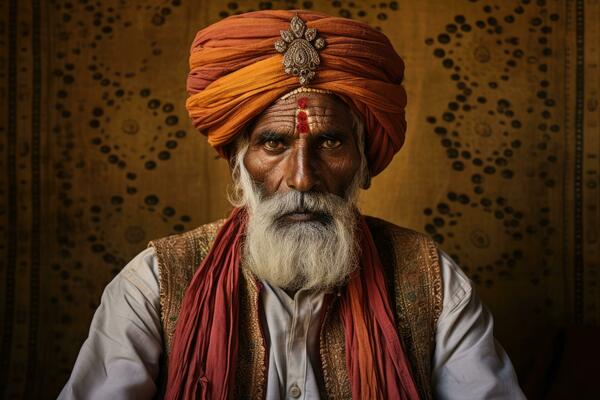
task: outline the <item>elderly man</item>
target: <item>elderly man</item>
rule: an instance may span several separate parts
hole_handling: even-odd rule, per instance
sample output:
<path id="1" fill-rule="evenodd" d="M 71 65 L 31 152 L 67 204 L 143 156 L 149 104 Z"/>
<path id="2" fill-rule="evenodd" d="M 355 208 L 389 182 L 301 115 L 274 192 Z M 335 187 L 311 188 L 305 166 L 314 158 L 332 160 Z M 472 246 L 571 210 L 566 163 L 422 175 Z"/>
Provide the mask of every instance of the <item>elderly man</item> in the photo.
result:
<path id="1" fill-rule="evenodd" d="M 195 125 L 230 163 L 235 187 L 231 197 L 235 208 L 227 219 L 199 227 L 190 232 L 158 240 L 130 262 L 107 287 L 72 374 L 59 398 L 150 398 L 163 395 L 169 399 L 288 398 L 425 399 L 430 398 L 483 399 L 523 399 L 509 358 L 493 338 L 493 322 L 462 271 L 425 236 L 358 213 L 356 202 L 359 191 L 369 187 L 371 177 L 382 171 L 401 147 L 405 133 L 403 63 L 385 36 L 360 22 L 308 12 L 268 11 L 230 17 L 199 32 L 192 46 L 187 107 Z"/>

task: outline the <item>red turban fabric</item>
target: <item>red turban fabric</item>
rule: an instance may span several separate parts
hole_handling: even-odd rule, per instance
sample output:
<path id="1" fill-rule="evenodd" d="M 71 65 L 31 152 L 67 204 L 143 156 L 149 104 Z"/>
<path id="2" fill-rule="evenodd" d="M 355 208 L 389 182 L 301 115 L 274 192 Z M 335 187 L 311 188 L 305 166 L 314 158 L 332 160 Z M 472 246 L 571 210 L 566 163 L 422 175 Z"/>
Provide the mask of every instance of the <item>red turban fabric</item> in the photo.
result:
<path id="1" fill-rule="evenodd" d="M 187 82 L 189 96 L 186 105 L 195 127 L 208 137 L 208 141 L 221 155 L 225 155 L 226 147 L 252 118 L 258 115 L 281 96 L 300 86 L 298 77 L 285 73 L 282 63 L 283 55 L 275 51 L 274 44 L 280 37 L 280 31 L 289 29 L 291 19 L 296 14 L 311 28 L 316 28 L 318 35 L 326 40 L 326 47 L 319 51 L 321 62 L 308 86 L 331 91 L 350 100 L 352 107 L 364 118 L 366 129 L 366 153 L 371 174 L 376 175 L 386 167 L 402 146 L 406 129 L 405 113 L 406 93 L 402 85 L 404 64 L 386 36 L 364 23 L 313 12 L 276 10 L 253 12 L 227 18 L 198 32 L 192 45 L 190 59 L 190 71 Z"/>

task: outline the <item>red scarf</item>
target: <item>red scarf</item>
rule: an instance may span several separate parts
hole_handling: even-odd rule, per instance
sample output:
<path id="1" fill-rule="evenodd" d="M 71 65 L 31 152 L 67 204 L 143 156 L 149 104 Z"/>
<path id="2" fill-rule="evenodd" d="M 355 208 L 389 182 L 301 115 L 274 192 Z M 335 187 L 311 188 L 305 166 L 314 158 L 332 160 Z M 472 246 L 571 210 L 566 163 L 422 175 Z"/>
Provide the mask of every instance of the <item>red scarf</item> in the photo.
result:
<path id="1" fill-rule="evenodd" d="M 186 292 L 175 331 L 169 363 L 166 400 L 214 399 L 229 400 L 235 382 L 238 342 L 238 294 L 239 264 L 246 224 L 246 212 L 242 209 L 235 209 L 218 233 L 213 246 L 197 270 Z M 379 256 L 364 217 L 360 215 L 359 228 L 361 243 L 361 267 L 342 292 L 340 310 L 345 332 L 347 366 L 354 399 L 392 399 L 413 400 L 419 398 L 402 345 L 395 329 L 393 315 L 389 304 Z"/>

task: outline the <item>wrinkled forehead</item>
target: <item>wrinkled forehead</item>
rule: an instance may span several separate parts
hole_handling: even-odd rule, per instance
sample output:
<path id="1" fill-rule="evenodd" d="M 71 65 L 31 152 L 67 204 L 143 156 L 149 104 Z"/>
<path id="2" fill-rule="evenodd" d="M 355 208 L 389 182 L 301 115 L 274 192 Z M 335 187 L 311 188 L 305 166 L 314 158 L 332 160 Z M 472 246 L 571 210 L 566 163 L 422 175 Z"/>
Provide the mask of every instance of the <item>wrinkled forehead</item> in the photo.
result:
<path id="1" fill-rule="evenodd" d="M 256 128 L 267 127 L 274 130 L 288 130 L 294 127 L 300 114 L 305 113 L 310 124 L 317 128 L 321 127 L 326 128 L 335 126 L 337 129 L 346 127 L 351 129 L 352 125 L 352 112 L 348 104 L 335 94 L 327 93 L 300 92 L 284 96 L 275 101 L 256 118 L 254 126 Z"/>

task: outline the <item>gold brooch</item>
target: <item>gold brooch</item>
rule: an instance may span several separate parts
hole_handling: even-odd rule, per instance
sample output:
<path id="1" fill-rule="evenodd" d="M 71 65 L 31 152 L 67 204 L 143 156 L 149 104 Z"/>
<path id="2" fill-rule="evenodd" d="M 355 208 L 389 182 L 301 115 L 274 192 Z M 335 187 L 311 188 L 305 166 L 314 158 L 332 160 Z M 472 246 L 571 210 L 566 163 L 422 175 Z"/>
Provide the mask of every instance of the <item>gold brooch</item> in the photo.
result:
<path id="1" fill-rule="evenodd" d="M 326 43 L 324 39 L 317 36 L 317 32 L 315 28 L 307 28 L 305 23 L 295 14 L 290 23 L 290 29 L 280 31 L 281 38 L 275 42 L 275 49 L 279 52 L 284 54 L 283 65 L 287 74 L 291 74 L 299 77 L 299 81 L 302 86 L 307 85 L 311 79 L 315 76 L 315 71 L 320 62 L 320 58 L 317 51 L 323 49 Z"/>

